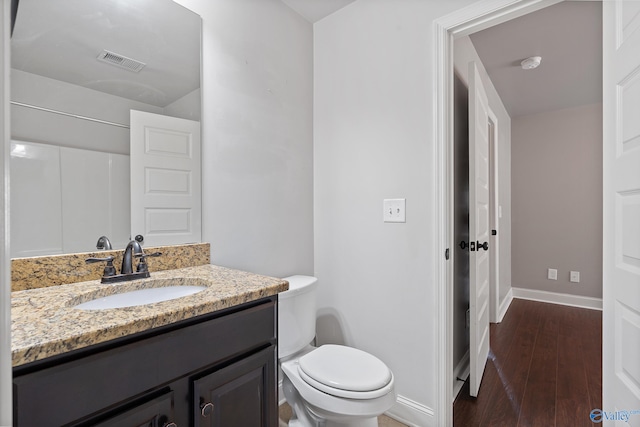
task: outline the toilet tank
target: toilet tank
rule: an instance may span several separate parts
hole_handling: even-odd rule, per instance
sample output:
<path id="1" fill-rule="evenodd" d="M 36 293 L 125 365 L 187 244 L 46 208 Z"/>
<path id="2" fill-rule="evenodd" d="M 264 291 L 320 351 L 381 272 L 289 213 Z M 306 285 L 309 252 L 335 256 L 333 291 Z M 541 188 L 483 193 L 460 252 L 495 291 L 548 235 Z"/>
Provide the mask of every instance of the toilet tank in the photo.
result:
<path id="1" fill-rule="evenodd" d="M 296 275 L 284 278 L 289 282 L 289 290 L 278 294 L 278 358 L 280 359 L 290 355 L 306 347 L 315 338 L 316 314 L 316 300 L 317 278 L 309 276 Z"/>

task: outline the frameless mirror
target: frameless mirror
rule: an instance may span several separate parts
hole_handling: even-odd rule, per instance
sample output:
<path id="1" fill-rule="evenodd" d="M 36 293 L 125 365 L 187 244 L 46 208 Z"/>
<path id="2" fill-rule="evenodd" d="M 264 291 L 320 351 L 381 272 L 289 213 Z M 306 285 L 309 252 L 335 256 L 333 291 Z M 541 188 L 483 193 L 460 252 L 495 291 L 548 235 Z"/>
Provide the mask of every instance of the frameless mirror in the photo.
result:
<path id="1" fill-rule="evenodd" d="M 130 163 L 130 118 L 132 110 L 153 114 L 156 122 L 164 117 L 197 123 L 198 133 L 201 109 L 201 17 L 171 0 L 19 0 L 11 42 L 11 257 L 18 257 L 93 251 L 100 236 L 107 235 L 115 249 L 124 247 L 132 235 L 144 234 L 146 230 L 131 230 L 132 220 L 143 213 L 131 211 L 131 180 L 136 166 Z M 172 172 L 150 174 L 155 181 L 142 184 L 152 192 L 156 187 L 177 194 L 190 191 L 200 184 L 187 181 L 198 175 Z M 161 212 L 155 210 L 150 214 L 159 230 L 169 223 L 175 228 L 194 226 L 194 220 L 179 209 Z M 172 229 L 159 234 L 168 236 L 167 244 L 200 241 L 199 233 L 191 233 L 181 241 L 180 232 Z M 163 154 L 168 144 L 166 136 L 173 131 L 164 129 L 158 140 L 143 142 Z M 198 155 L 199 149 L 183 144 L 178 155 Z M 159 236 L 153 244 L 164 244 Z"/>

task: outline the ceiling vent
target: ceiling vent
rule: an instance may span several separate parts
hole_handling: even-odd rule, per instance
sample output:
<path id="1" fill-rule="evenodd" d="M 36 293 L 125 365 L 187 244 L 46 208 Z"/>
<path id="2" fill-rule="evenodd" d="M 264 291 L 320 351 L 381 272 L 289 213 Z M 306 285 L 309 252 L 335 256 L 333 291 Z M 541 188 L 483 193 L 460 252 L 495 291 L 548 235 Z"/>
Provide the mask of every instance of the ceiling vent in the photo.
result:
<path id="1" fill-rule="evenodd" d="M 135 72 L 139 72 L 146 64 L 142 62 L 121 55 L 105 50 L 103 50 L 97 58 L 97 60 L 108 63 L 115 66 L 131 71 Z"/>

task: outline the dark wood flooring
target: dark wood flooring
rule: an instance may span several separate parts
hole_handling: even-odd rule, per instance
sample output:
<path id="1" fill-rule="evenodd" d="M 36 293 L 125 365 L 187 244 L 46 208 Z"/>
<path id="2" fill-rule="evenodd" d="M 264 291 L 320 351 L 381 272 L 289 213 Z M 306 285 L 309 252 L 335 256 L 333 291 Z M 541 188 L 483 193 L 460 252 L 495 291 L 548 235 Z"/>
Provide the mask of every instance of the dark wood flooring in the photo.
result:
<path id="1" fill-rule="evenodd" d="M 508 427 L 525 426 L 563 427 L 594 426 L 589 417 L 592 408 L 601 408 L 602 398 L 602 312 L 559 305 L 514 299 L 501 324 L 491 324 L 490 353 L 477 399 L 470 397 L 468 379 L 454 403 L 454 427 L 481 426 L 504 426 Z"/>

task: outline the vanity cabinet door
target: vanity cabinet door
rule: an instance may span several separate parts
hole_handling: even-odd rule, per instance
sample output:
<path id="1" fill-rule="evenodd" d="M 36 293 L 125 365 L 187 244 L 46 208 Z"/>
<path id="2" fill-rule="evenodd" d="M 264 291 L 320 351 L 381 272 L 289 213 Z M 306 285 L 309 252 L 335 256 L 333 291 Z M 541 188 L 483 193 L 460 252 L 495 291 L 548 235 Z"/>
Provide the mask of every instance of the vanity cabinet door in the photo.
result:
<path id="1" fill-rule="evenodd" d="M 276 427 L 278 424 L 276 394 L 276 357 L 275 346 L 271 346 L 257 353 L 193 381 L 193 418 L 195 427 Z"/>
<path id="2" fill-rule="evenodd" d="M 176 424 L 172 424 L 174 420 L 173 407 L 173 393 L 170 392 L 150 401 L 131 407 L 128 405 L 121 411 L 116 410 L 109 415 L 76 424 L 73 427 L 162 427 L 177 426 Z"/>

